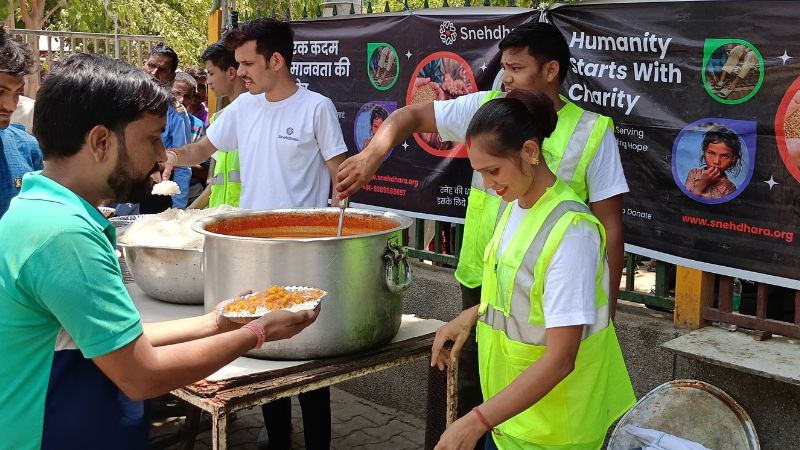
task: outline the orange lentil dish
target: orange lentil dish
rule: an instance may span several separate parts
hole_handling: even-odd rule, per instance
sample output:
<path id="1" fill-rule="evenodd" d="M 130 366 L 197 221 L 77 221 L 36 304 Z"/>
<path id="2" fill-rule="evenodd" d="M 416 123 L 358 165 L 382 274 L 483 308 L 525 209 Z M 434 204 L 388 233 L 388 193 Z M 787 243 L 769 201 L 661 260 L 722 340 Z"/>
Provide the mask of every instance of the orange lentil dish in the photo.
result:
<path id="1" fill-rule="evenodd" d="M 297 305 L 317 300 L 323 296 L 325 292 L 319 289 L 310 288 L 294 289 L 287 289 L 277 285 L 273 285 L 267 289 L 238 299 L 224 306 L 224 312 L 231 315 L 239 315 L 246 314 L 253 315 L 266 312 L 290 308 Z"/>

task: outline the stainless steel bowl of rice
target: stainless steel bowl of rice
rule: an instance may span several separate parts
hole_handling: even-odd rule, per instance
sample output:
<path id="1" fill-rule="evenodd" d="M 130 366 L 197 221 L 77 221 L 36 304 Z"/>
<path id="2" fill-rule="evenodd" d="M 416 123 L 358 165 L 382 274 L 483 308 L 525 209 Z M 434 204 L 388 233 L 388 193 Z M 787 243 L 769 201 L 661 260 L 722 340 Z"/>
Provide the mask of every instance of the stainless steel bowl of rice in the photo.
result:
<path id="1" fill-rule="evenodd" d="M 170 209 L 162 213 L 135 218 L 119 235 L 118 244 L 128 268 L 136 284 L 147 294 L 156 299 L 172 303 L 191 304 L 203 304 L 204 297 L 203 254 L 203 236 L 191 230 L 191 226 L 196 220 L 237 209 L 226 206 L 201 210 L 184 210 Z"/>

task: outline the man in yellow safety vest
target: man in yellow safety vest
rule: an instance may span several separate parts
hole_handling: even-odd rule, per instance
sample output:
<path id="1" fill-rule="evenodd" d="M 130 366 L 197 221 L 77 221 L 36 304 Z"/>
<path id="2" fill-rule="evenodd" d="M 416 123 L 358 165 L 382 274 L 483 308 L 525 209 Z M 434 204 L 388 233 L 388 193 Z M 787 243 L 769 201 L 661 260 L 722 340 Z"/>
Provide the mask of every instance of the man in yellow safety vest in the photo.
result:
<path id="1" fill-rule="evenodd" d="M 211 161 L 209 182 L 204 192 L 193 203 L 190 208 L 216 207 L 224 204 L 232 206 L 238 206 L 241 189 L 241 181 L 238 151 L 233 150 L 226 152 L 217 152 L 213 155 Z M 201 58 L 204 62 L 208 73 L 208 83 L 218 98 L 226 98 L 231 102 L 247 90 L 244 82 L 236 73 L 239 65 L 234 56 L 234 52 L 226 48 L 223 42 L 219 41 L 209 46 L 204 52 Z M 210 121 L 212 124 L 222 111 L 218 111 L 211 116 Z"/>

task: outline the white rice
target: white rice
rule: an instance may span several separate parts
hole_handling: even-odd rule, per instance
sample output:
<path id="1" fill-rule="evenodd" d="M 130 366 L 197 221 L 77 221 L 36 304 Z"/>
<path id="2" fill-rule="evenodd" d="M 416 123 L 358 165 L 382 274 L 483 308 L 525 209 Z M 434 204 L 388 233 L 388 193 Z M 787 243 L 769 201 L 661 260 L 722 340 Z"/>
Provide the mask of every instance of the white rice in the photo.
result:
<path id="1" fill-rule="evenodd" d="M 188 249 L 203 249 L 203 236 L 193 231 L 191 227 L 195 221 L 206 217 L 238 210 L 237 208 L 226 205 L 222 205 L 218 207 L 205 209 L 193 209 L 181 210 L 172 208 L 160 213 L 137 220 L 126 229 L 118 238 L 119 242 L 129 245 L 137 245 L 157 247 Z"/>
<path id="2" fill-rule="evenodd" d="M 174 181 L 170 180 L 164 180 L 159 183 L 155 184 L 152 189 L 152 195 L 161 195 L 168 196 L 177 195 L 181 193 L 179 186 Z"/>

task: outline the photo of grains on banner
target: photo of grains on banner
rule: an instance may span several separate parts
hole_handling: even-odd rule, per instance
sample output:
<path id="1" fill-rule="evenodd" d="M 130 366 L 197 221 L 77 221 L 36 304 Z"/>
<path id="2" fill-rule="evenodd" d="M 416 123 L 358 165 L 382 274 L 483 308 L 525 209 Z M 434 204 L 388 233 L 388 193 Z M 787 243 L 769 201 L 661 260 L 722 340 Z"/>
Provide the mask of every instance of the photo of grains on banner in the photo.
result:
<path id="1" fill-rule="evenodd" d="M 477 92 L 477 84 L 469 64 L 460 56 L 451 52 L 437 52 L 423 59 L 417 66 L 414 72 L 415 76 L 410 82 L 407 93 L 406 105 L 429 103 L 438 100 L 447 100 L 459 97 L 466 94 Z M 463 145 L 448 141 L 442 141 L 438 133 L 415 133 L 414 137 L 416 141 L 423 150 L 436 156 L 466 158 L 466 150 Z"/>
<path id="2" fill-rule="evenodd" d="M 775 119 L 775 134 L 779 152 L 782 160 L 787 169 L 798 182 L 800 182 L 800 77 L 793 82 L 785 93 L 777 111 Z"/>

